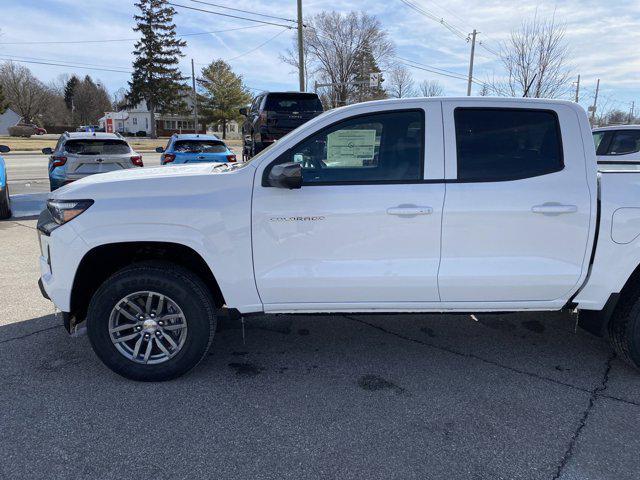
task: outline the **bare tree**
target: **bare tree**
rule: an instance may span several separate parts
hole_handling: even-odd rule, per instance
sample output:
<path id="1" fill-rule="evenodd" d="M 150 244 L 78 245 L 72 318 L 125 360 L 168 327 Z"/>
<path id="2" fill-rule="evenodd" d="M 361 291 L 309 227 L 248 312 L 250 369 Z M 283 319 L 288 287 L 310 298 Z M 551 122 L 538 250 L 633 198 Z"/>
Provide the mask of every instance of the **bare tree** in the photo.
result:
<path id="1" fill-rule="evenodd" d="M 414 80 L 406 67 L 400 65 L 394 68 L 389 75 L 387 90 L 388 95 L 393 98 L 403 98 L 416 96 L 416 91 L 414 87 Z"/>
<path id="2" fill-rule="evenodd" d="M 557 23 L 554 17 L 545 21 L 536 16 L 532 19 L 523 21 L 519 28 L 512 31 L 509 39 L 501 46 L 500 59 L 506 71 L 506 78 L 492 82 L 491 89 L 497 95 L 518 97 L 523 96 L 539 98 L 555 98 L 565 95 L 571 86 L 568 62 L 569 49 L 565 40 L 565 27 Z"/>
<path id="3" fill-rule="evenodd" d="M 305 67 L 322 83 L 334 83 L 333 91 L 324 96 L 332 106 L 344 105 L 355 92 L 353 80 L 360 72 L 359 61 L 362 50 L 368 49 L 375 63 L 383 69 L 391 64 L 395 48 L 378 19 L 363 12 L 352 12 L 344 14 L 333 11 L 319 13 L 305 20 L 304 41 L 308 63 Z M 295 48 L 287 53 L 285 62 L 297 67 L 297 52 Z"/>
<path id="4" fill-rule="evenodd" d="M 34 122 L 45 109 L 50 93 L 46 86 L 34 76 L 29 69 L 23 66 L 8 61 L 0 66 L 0 84 L 2 85 L 5 97 L 10 108 L 20 115 L 25 122 Z"/>
<path id="5" fill-rule="evenodd" d="M 479 92 L 478 91 L 478 95 L 483 97 L 485 96 L 489 96 L 490 94 L 490 88 L 488 84 L 487 83 L 483 83 L 481 88 Z"/>
<path id="6" fill-rule="evenodd" d="M 444 95 L 444 89 L 440 83 L 434 79 L 434 81 L 424 80 L 419 86 L 421 94 L 425 97 L 438 97 Z"/>

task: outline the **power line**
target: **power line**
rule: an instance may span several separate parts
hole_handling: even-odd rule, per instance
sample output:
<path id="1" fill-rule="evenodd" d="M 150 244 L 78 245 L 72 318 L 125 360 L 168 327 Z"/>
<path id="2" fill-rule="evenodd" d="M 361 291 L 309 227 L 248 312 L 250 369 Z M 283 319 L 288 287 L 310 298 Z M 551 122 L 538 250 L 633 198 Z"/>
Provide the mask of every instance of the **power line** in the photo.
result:
<path id="1" fill-rule="evenodd" d="M 226 59 L 225 61 L 228 62 L 235 60 L 251 53 L 261 48 L 279 36 L 283 33 L 289 29 L 283 29 L 280 31 L 275 35 L 271 37 L 267 40 L 250 50 L 238 55 L 231 58 Z"/>
<path id="2" fill-rule="evenodd" d="M 264 14 L 254 12 L 246 10 L 230 7 L 225 6 L 204 1 L 200 0 L 191 0 L 192 2 L 206 5 L 224 9 L 234 11 L 245 13 L 256 16 L 281 20 L 295 23 L 298 21 L 292 19 Z"/>
<path id="3" fill-rule="evenodd" d="M 5 54 L 0 54 L 0 56 L 4 57 L 8 57 L 16 61 L 24 59 L 25 60 L 30 60 L 50 62 L 59 62 L 60 60 L 56 59 L 36 57 L 25 56 L 21 55 Z M 79 66 L 96 67 L 112 69 L 116 69 L 124 71 L 126 70 L 129 71 L 128 67 L 122 67 L 118 66 L 114 67 L 113 65 L 97 64 L 82 62 L 66 61 L 65 63 Z"/>
<path id="4" fill-rule="evenodd" d="M 86 67 L 80 66 L 61 63 L 47 62 L 37 61 L 21 60 L 9 58 L 7 59 L 19 63 L 37 64 L 55 66 L 59 66 L 75 68 L 79 68 L 89 70 L 106 71 L 110 72 L 131 74 L 131 71 L 128 71 L 112 69 L 93 67 Z M 5 56 L 0 55 L 1 58 Z"/>
<path id="5" fill-rule="evenodd" d="M 432 13 L 420 6 L 415 4 L 409 0 L 399 0 L 404 4 L 415 11 L 430 19 L 439 23 L 450 31 L 455 35 L 462 39 L 466 40 L 469 36 L 463 32 L 463 31 L 446 21 L 442 18 Z"/>
<path id="6" fill-rule="evenodd" d="M 264 24 L 277 26 L 289 29 L 292 29 L 296 27 L 287 25 L 271 22 L 244 17 L 208 10 L 177 4 L 171 2 L 167 2 L 167 4 L 176 7 L 212 14 L 226 17 L 239 19 L 252 22 Z"/>
<path id="7" fill-rule="evenodd" d="M 122 38 L 118 39 L 88 40 L 60 41 L 31 41 L 9 42 L 0 42 L 0 45 L 33 45 L 56 44 L 75 44 L 98 43 L 125 42 L 136 41 L 140 38 Z M 265 25 L 251 25 L 249 26 L 240 27 L 229 29 L 203 32 L 191 33 L 187 33 L 176 35 L 180 38 L 190 36 L 194 36 L 205 35 L 228 32 L 262 27 Z"/>

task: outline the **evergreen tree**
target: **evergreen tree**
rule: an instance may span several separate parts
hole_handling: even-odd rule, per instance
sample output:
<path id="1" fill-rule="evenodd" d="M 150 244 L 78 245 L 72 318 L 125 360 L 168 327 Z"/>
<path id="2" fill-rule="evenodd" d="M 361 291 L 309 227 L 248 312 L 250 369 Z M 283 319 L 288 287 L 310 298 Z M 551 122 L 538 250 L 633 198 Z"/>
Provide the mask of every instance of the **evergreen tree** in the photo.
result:
<path id="1" fill-rule="evenodd" d="M 68 110 L 72 111 L 73 105 L 73 97 L 75 93 L 76 88 L 79 83 L 79 79 L 74 75 L 66 82 L 64 89 L 64 100 Z"/>
<path id="2" fill-rule="evenodd" d="M 134 55 L 135 59 L 133 65 L 134 71 L 129 82 L 129 92 L 127 96 L 127 103 L 133 107 L 144 100 L 151 115 L 151 136 L 156 138 L 155 113 L 164 113 L 180 107 L 184 104 L 182 92 L 187 87 L 183 84 L 185 80 L 178 68 L 179 58 L 183 56 L 181 49 L 187 43 L 176 38 L 176 28 L 172 18 L 176 13 L 174 8 L 168 5 L 166 0 L 140 0 L 135 5 L 141 12 L 133 16 L 137 23 L 133 30 L 141 33 L 142 37 L 135 45 Z"/>
<path id="3" fill-rule="evenodd" d="M 365 40 L 361 49 L 356 53 L 354 61 L 354 66 L 353 70 L 356 72 L 353 78 L 354 82 L 367 82 L 366 84 L 356 85 L 352 95 L 352 101 L 359 102 L 386 98 L 386 94 L 382 86 L 384 79 L 381 74 L 381 70 L 378 65 L 373 54 L 369 42 Z M 371 73 L 380 73 L 380 84 L 375 87 L 371 87 L 368 82 L 370 78 Z"/>
<path id="4" fill-rule="evenodd" d="M 218 60 L 203 68 L 201 76 L 198 80 L 198 84 L 203 88 L 203 99 L 202 112 L 207 123 L 222 123 L 223 133 L 223 138 L 226 138 L 226 127 L 228 121 L 240 119 L 239 108 L 250 102 L 251 96 L 243 84 L 242 77 L 232 71 L 230 65 L 222 60 Z"/>

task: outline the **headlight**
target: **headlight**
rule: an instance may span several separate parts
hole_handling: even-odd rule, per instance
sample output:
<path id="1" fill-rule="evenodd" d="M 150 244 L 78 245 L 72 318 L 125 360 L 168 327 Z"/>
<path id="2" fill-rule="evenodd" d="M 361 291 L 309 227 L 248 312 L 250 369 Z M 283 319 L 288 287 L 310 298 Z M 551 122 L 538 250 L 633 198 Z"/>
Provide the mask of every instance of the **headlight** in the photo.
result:
<path id="1" fill-rule="evenodd" d="M 47 207 L 56 223 L 60 225 L 66 223 L 79 215 L 89 208 L 94 203 L 93 200 L 49 200 L 47 203 Z"/>
<path id="2" fill-rule="evenodd" d="M 47 235 L 60 226 L 68 222 L 82 213 L 90 207 L 95 202 L 92 200 L 48 200 L 47 207 L 41 214 L 38 221 L 38 230 Z"/>

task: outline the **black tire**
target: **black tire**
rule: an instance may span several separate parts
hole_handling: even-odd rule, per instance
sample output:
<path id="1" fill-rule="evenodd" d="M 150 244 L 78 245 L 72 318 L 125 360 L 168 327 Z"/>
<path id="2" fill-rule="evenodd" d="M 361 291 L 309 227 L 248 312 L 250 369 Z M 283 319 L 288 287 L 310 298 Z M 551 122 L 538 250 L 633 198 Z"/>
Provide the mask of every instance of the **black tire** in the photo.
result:
<path id="1" fill-rule="evenodd" d="M 12 214 L 11 209 L 10 197 L 9 192 L 9 187 L 8 184 L 0 195 L 0 219 L 6 219 L 10 218 Z"/>
<path id="2" fill-rule="evenodd" d="M 636 282 L 631 288 L 625 289 L 624 293 L 616 307 L 608 326 L 609 339 L 611 344 L 619 358 L 637 369 L 640 369 L 640 283 Z"/>
<path id="3" fill-rule="evenodd" d="M 103 283 L 91 299 L 87 314 L 87 332 L 93 349 L 102 362 L 113 371 L 126 378 L 139 381 L 165 381 L 181 376 L 193 368 L 203 359 L 210 347 L 216 330 L 215 306 L 211 294 L 201 279 L 191 272 L 175 264 L 164 262 L 147 262 L 133 265 L 117 272 Z M 117 350 L 110 337 L 108 324 L 112 310 L 121 299 L 133 293 L 146 290 L 157 292 L 171 298 L 184 313 L 187 325 L 187 331 L 185 343 L 175 356 L 159 364 L 147 364 L 137 363 L 127 358 Z"/>

